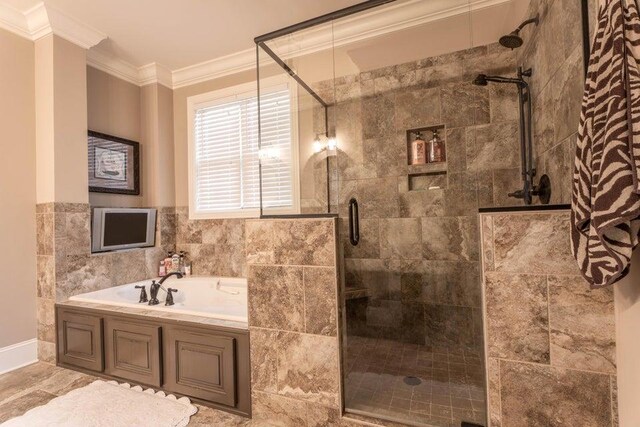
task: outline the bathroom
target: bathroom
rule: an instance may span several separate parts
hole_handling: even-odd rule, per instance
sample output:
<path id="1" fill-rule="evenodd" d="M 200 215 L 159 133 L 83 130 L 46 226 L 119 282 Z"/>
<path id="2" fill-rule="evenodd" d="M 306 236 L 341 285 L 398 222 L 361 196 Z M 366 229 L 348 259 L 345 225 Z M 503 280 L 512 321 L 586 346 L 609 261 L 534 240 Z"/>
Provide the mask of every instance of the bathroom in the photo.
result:
<path id="1" fill-rule="evenodd" d="M 640 426 L 640 375 L 634 326 L 640 322 L 635 216 L 635 181 L 627 174 L 624 188 L 610 186 L 593 168 L 616 164 L 634 171 L 625 136 L 615 139 L 606 123 L 633 123 L 633 110 L 598 110 L 597 98 L 635 100 L 640 93 L 617 76 L 606 80 L 620 57 L 635 58 L 631 40 L 640 24 L 633 0 L 388 0 L 157 2 L 0 0 L 0 88 L 1 143 L 13 157 L 0 172 L 3 201 L 0 238 L 6 251 L 0 341 L 0 425 L 433 426 Z M 589 228 L 589 245 L 577 226 L 595 210 L 617 225 L 609 235 Z M 596 146 L 599 138 L 624 144 L 615 152 Z M 614 38 L 619 41 L 610 61 L 603 51 Z"/>

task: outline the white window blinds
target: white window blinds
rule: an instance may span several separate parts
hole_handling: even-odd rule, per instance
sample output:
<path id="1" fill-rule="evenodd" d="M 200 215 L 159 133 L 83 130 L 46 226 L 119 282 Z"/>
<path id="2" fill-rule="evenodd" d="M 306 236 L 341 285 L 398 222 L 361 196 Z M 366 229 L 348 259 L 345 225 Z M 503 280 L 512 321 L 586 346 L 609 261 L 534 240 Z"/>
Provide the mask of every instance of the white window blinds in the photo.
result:
<path id="1" fill-rule="evenodd" d="M 211 101 L 201 102 L 193 106 L 193 134 L 191 162 L 192 207 L 197 213 L 220 217 L 226 213 L 230 216 L 258 216 L 260 204 L 260 190 L 259 159 L 262 158 L 262 178 L 263 206 L 289 208 L 293 206 L 293 170 L 291 110 L 291 95 L 288 87 L 282 85 L 261 95 L 262 150 L 258 153 L 258 121 L 257 98 L 254 91 Z"/>

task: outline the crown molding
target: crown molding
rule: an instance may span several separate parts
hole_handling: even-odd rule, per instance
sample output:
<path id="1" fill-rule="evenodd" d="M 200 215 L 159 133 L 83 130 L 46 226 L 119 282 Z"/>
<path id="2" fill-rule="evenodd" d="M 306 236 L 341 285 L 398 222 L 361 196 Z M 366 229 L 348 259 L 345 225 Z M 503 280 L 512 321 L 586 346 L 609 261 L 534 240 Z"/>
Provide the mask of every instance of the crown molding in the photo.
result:
<path id="1" fill-rule="evenodd" d="M 27 28 L 31 36 L 30 38 L 35 41 L 52 33 L 53 32 L 49 18 L 49 14 L 44 4 L 45 3 L 39 3 L 25 12 L 24 15 L 26 22 Z"/>
<path id="2" fill-rule="evenodd" d="M 91 48 L 107 38 L 107 35 L 49 6 L 41 6 L 43 10 L 46 7 L 46 13 L 48 17 L 49 24 L 52 33 L 73 43 L 86 49 Z"/>
<path id="3" fill-rule="evenodd" d="M 151 63 L 138 68 L 138 85 L 141 86 L 149 84 L 158 83 L 163 85 L 169 88 L 173 88 L 173 81 L 172 72 L 167 68 L 157 63 Z"/>
<path id="4" fill-rule="evenodd" d="M 5 4 L 0 3 L 0 27 L 6 30 L 24 38 L 31 39 L 31 35 L 27 25 L 26 18 L 23 13 Z"/>
<path id="5" fill-rule="evenodd" d="M 139 67 L 123 60 L 106 54 L 97 49 L 90 49 L 87 54 L 87 65 L 107 73 L 127 82 L 140 86 L 156 83 L 161 84 L 169 88 L 173 87 L 171 70 L 157 63 L 152 63 Z"/>
<path id="6" fill-rule="evenodd" d="M 139 79 L 138 68 L 131 64 L 121 59 L 110 56 L 103 53 L 96 49 L 90 49 L 87 53 L 87 65 L 97 69 L 133 84 L 140 85 Z"/>
<path id="7" fill-rule="evenodd" d="M 76 20 L 56 9 L 41 2 L 24 13 L 4 4 L 0 3 L 0 26 L 22 37 L 35 41 L 50 34 L 54 34 L 83 48 L 88 49 L 107 38 L 105 34 L 87 25 Z"/>
<path id="8" fill-rule="evenodd" d="M 255 69 L 256 61 L 256 48 L 252 48 L 190 66 L 179 69 L 173 71 L 173 89 L 195 84 L 209 80 L 244 71 Z"/>

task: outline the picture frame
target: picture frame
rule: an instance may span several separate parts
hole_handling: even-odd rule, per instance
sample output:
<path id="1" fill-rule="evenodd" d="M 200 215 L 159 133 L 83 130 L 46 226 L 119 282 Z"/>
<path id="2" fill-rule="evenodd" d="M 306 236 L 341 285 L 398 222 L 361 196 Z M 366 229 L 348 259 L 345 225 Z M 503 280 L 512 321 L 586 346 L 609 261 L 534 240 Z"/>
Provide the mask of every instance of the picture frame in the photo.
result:
<path id="1" fill-rule="evenodd" d="M 134 195 L 140 195 L 140 172 L 139 143 L 131 140 L 89 130 L 88 135 L 88 168 L 89 192 Z"/>

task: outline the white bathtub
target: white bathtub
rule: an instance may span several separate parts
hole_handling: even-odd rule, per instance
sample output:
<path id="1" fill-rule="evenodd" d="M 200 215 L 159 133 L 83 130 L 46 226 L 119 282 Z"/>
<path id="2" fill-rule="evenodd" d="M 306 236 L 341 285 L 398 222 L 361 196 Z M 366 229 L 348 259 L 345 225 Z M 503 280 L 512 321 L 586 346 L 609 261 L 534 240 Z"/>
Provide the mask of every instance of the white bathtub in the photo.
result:
<path id="1" fill-rule="evenodd" d="M 145 309 L 195 315 L 247 323 L 247 280 L 242 278 L 206 277 L 189 276 L 178 280 L 175 276 L 166 280 L 162 286 L 179 290 L 174 294 L 174 306 L 164 306 L 166 294 L 161 288 L 158 293 L 160 304 L 151 306 L 146 303 L 139 303 L 140 289 L 136 289 L 135 285 L 145 285 L 149 298 L 151 279 L 73 296 L 69 300 L 96 303 L 119 306 L 136 307 Z"/>

